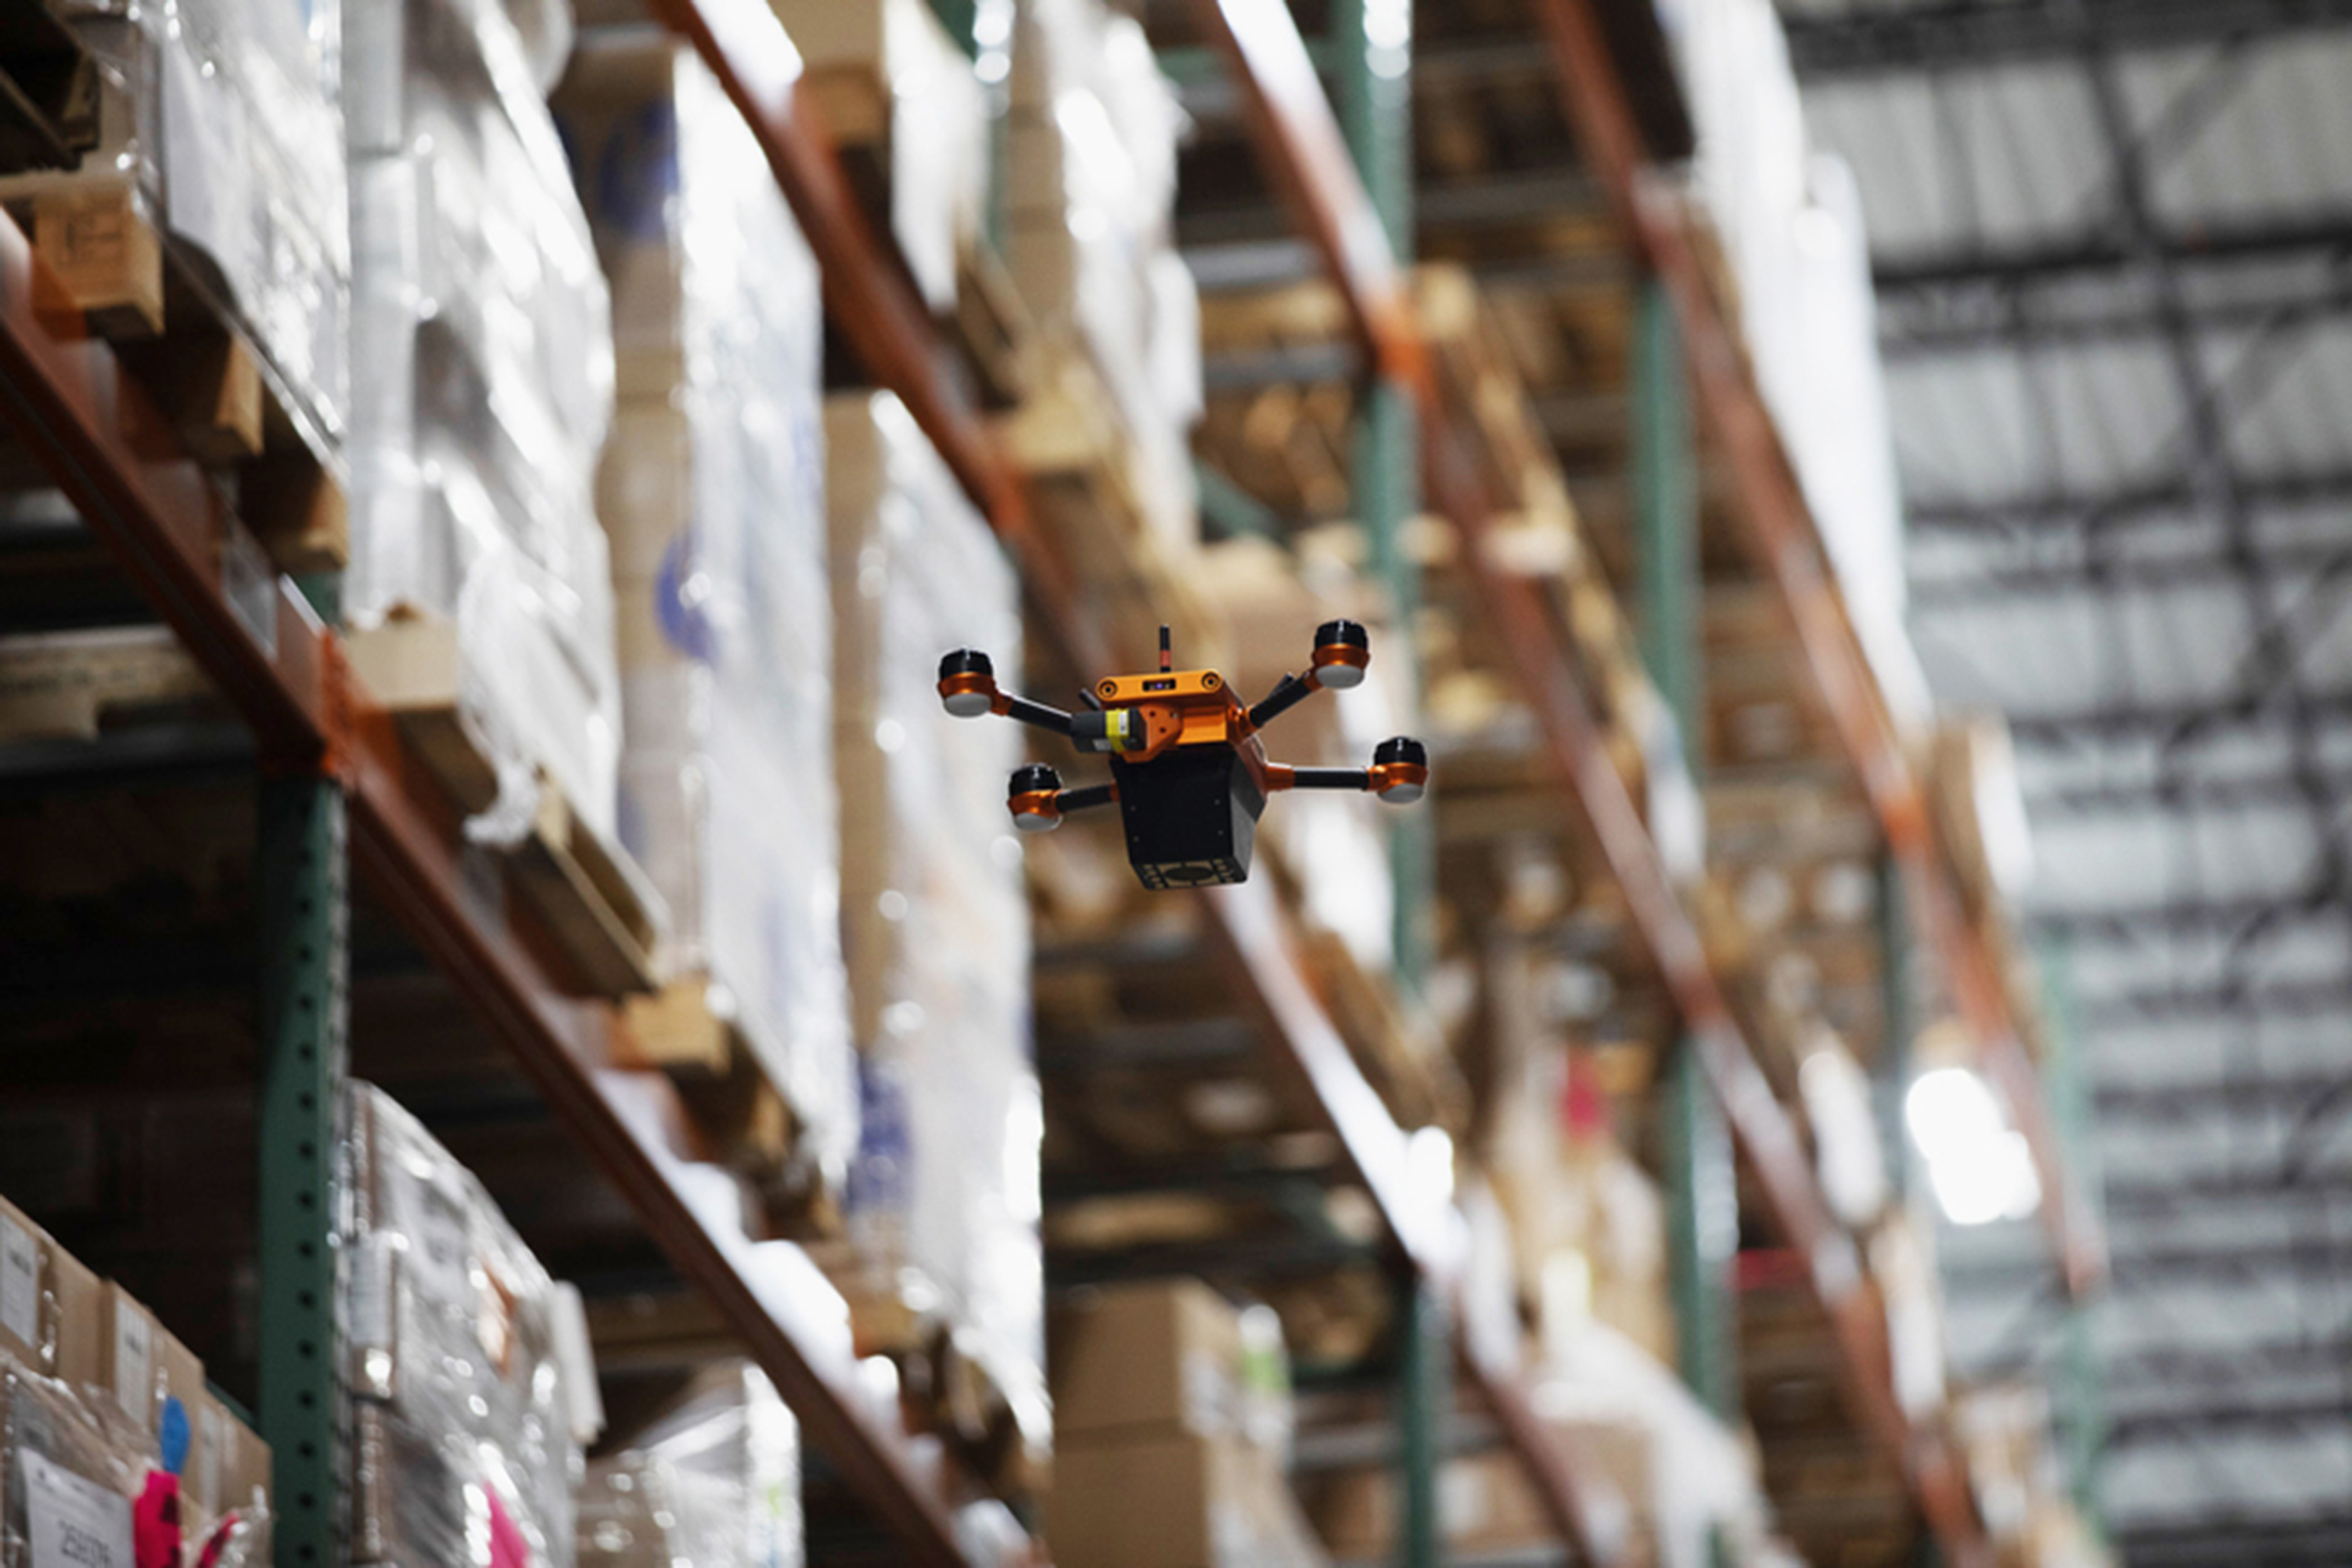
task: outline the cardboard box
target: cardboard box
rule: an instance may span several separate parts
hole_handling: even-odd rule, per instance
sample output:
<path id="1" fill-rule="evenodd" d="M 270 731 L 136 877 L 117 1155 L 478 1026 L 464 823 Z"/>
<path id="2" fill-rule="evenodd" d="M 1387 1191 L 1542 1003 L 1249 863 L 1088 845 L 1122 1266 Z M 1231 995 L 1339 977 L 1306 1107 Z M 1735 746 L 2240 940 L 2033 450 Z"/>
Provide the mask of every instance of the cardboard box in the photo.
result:
<path id="1" fill-rule="evenodd" d="M 1234 1431 L 1244 1377 L 1243 1337 L 1236 1310 L 1198 1280 L 1178 1279 L 1107 1289 L 1057 1315 L 1050 1340 L 1050 1375 L 1057 1432 L 1066 1437 L 1106 1433 L 1220 1436 Z"/>
<path id="2" fill-rule="evenodd" d="M 1059 1568 L 1300 1568 L 1323 1561 L 1295 1506 L 1279 1468 L 1265 1452 L 1238 1443 L 1180 1433 L 1132 1439 L 1072 1441 L 1063 1433 L 1057 1442 L 1055 1487 L 1046 1508 L 1046 1538 Z"/>
<path id="3" fill-rule="evenodd" d="M 249 1508 L 257 1493 L 266 1500 L 271 1489 L 271 1456 L 268 1445 L 217 1399 L 207 1394 L 202 1397 L 196 1411 L 196 1440 L 184 1479 L 193 1502 L 207 1516 L 216 1520 L 230 1511 Z"/>
<path id="4" fill-rule="evenodd" d="M 54 1371 L 55 1300 L 51 1279 L 51 1256 L 59 1250 L 41 1228 L 5 1199 L 0 1199 L 0 1349 L 31 1369 Z"/>
<path id="5" fill-rule="evenodd" d="M 155 1430 L 163 1468 L 184 1477 L 194 1459 L 203 1409 L 215 1403 L 208 1391 L 203 1362 L 158 1321 L 154 1331 L 158 1394 L 155 1408 Z"/>
<path id="6" fill-rule="evenodd" d="M 145 1434 L 154 1435 L 159 1401 L 157 1325 L 148 1310 L 117 1283 L 107 1280 L 99 1298 L 99 1339 L 101 1359 L 97 1386 L 111 1394 L 125 1415 Z"/>
<path id="7" fill-rule="evenodd" d="M 98 1274 L 65 1250 L 54 1246 L 49 1256 L 49 1286 L 56 1313 L 54 1376 L 76 1388 L 102 1384 L 106 1374 L 108 1341 L 104 1308 L 107 1286 Z"/>

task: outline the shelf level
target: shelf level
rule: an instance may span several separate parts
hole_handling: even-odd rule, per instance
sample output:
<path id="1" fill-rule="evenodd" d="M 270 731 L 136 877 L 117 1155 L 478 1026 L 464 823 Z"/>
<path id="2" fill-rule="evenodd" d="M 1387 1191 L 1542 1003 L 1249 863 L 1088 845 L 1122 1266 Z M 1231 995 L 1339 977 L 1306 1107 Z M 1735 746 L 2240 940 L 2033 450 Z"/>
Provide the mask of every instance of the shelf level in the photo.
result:
<path id="1" fill-rule="evenodd" d="M 455 810 L 346 665 L 339 637 L 320 623 L 289 581 L 275 574 L 223 499 L 122 369 L 111 347 L 89 336 L 14 221 L 0 216 L 0 414 L 251 729 L 265 768 L 333 777 L 348 794 L 352 859 L 378 895 L 515 1055 L 573 1139 L 614 1182 L 681 1275 L 708 1295 L 874 1519 L 895 1535 L 908 1561 L 935 1568 L 961 1564 L 946 1480 L 904 1434 L 878 1419 L 859 1389 L 848 1337 L 827 1325 L 829 1286 L 792 1243 L 757 1242 L 715 1220 L 691 1193 L 692 1136 L 684 1109 L 666 1079 L 607 1067 L 610 1008 L 562 994 L 533 955 L 531 932 L 484 903 L 461 871 Z"/>
<path id="2" fill-rule="evenodd" d="M 2106 1273 L 2105 1248 L 2095 1216 L 2065 1166 L 2037 1071 L 2021 1037 L 1992 953 L 1967 919 L 1924 795 L 1850 620 L 1812 517 L 1745 355 L 1708 285 L 1685 208 L 1650 195 L 1646 153 L 1591 0 L 1534 0 L 1550 49 L 1566 115 L 1633 247 L 1674 300 L 1700 413 L 1724 451 L 1751 546 L 1793 615 L 1801 649 L 1910 890 L 1916 921 L 1943 961 L 1949 984 L 1979 1049 L 1981 1064 L 2007 1100 L 2032 1151 L 2043 1192 L 2042 1218 L 2066 1284 L 2077 1295 L 2095 1289 Z"/>
<path id="3" fill-rule="evenodd" d="M 1337 132 L 1328 102 L 1302 91 L 1284 62 L 1305 53 L 1282 0 L 1196 0 L 1195 10 L 1236 74 L 1271 182 L 1288 202 L 1376 363 L 1404 379 L 1420 412 L 1427 487 L 1433 509 L 1456 527 L 1480 596 L 1510 652 L 1516 676 L 1540 725 L 1547 750 L 1586 816 L 1685 1026 L 1780 1239 L 1808 1261 L 1810 1282 L 1834 1326 L 1855 1414 L 1900 1464 L 1931 1526 L 1957 1563 L 1981 1561 L 1986 1542 L 1957 1453 L 1940 1430 L 1915 1425 L 1895 1398 L 1884 1321 L 1857 1247 L 1832 1218 L 1795 1127 L 1746 1042 L 1658 850 L 1612 763 L 1537 584 L 1496 569 L 1483 544 L 1488 527 L 1487 500 L 1448 435 L 1452 412 L 1442 402 L 1412 321 L 1396 321 L 1378 300 L 1353 297 L 1365 279 L 1383 276 L 1357 248 L 1374 215 L 1352 167 L 1335 167 L 1320 150 Z M 1605 174 L 1622 170 L 1629 195 L 1641 155 L 1637 132 L 1588 12 L 1578 42 L 1571 100 L 1589 91 L 1588 77 L 1604 77 L 1619 110 L 1592 128 L 1585 145 Z M 1875 699 L 1874 686 L 1832 689 L 1832 704 Z M 1868 680 L 1866 670 L 1849 665 L 1833 671 L 1840 681 Z M 1702 377 L 1702 406 L 1717 413 Z"/>
<path id="4" fill-rule="evenodd" d="M 872 378 L 901 398 L 1014 555 L 1039 620 L 1081 668 L 1113 668 L 1078 611 L 1081 599 L 1071 572 L 1032 528 L 1022 473 L 1003 454 L 975 406 L 955 387 L 937 331 L 856 209 L 820 117 L 792 90 L 800 65 L 788 37 L 761 0 L 649 0 L 656 16 L 691 42 L 748 120 L 820 261 L 828 309 Z M 1342 1144 L 1408 1263 L 1453 1303 L 1460 1289 L 1444 1209 L 1419 1196 L 1407 1163 L 1406 1136 L 1387 1112 L 1314 997 L 1288 948 L 1282 914 L 1262 884 L 1221 889 L 1206 898 L 1213 934 L 1256 1010 Z M 1455 1330 L 1461 1362 L 1498 1409 L 1555 1525 L 1592 1562 L 1605 1562 L 1588 1526 L 1590 1497 L 1560 1448 L 1530 1415 L 1515 1375 L 1471 1354 Z M 1362 261 L 1362 327 L 1417 353 L 1403 289 L 1376 221 L 1370 230 L 1343 205 L 1328 238 L 1335 248 Z M 1305 125 L 1330 114 L 1318 89 L 1286 100 Z M 1334 126 L 1323 158 L 1325 171 L 1352 171 Z"/>

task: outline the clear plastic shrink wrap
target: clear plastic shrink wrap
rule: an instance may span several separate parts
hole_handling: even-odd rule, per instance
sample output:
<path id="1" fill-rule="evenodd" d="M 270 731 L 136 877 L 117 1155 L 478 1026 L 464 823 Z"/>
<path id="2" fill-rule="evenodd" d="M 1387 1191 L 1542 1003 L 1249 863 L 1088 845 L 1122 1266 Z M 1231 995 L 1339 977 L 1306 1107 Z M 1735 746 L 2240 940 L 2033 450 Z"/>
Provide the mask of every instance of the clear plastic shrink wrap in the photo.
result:
<path id="1" fill-rule="evenodd" d="M 194 250 L 204 284 L 247 331 L 283 405 L 319 455 L 331 458 L 345 426 L 349 392 L 345 352 L 351 268 L 341 89 L 341 16 L 338 0 L 51 0 L 104 68 L 100 144 L 72 174 L 11 175 L 0 184 L 11 195 L 127 176 L 143 214 Z"/>
<path id="2" fill-rule="evenodd" d="M 622 395 L 599 479 L 598 510 L 611 542 L 624 711 L 620 837 L 669 906 L 681 968 L 708 973 L 732 1001 L 735 1023 L 796 1111 L 805 1151 L 837 1185 L 857 1144 L 857 1087 L 841 960 L 821 380 L 822 309 L 814 261 L 742 118 L 690 50 L 665 43 L 589 48 L 577 57 L 558 103 L 613 290 Z"/>
<path id="3" fill-rule="evenodd" d="M 352 1404 L 352 1562 L 411 1568 L 569 1568 L 574 1559 L 574 1498 L 583 1468 L 566 1379 L 576 1374 L 559 1353 L 558 1314 L 565 1310 L 555 1285 L 472 1177 L 410 1115 L 379 1089 L 354 1083 L 345 1104 L 344 1325 Z"/>
<path id="4" fill-rule="evenodd" d="M 592 1462 L 579 1511 L 579 1568 L 800 1568 L 804 1559 L 797 1422 L 763 1374 L 747 1363 L 716 1368 L 624 1450 Z"/>
<path id="5" fill-rule="evenodd" d="M 593 504 L 593 468 L 610 421 L 613 390 L 609 297 L 553 123 L 509 13 L 489 0 L 346 0 L 346 108 L 352 156 L 353 361 L 368 369 L 355 383 L 349 452 L 353 480 L 352 554 L 344 586 L 346 613 L 362 626 L 404 607 L 454 621 L 462 669 L 461 714 L 500 773 L 502 802 L 482 828 L 495 838 L 526 822 L 535 768 L 546 768 L 580 816 L 603 837 L 612 834 L 620 717 L 608 555 Z"/>
<path id="6" fill-rule="evenodd" d="M 929 0 L 771 0 L 822 98 L 829 78 L 839 80 L 845 119 L 877 116 L 880 125 L 834 124 L 835 132 L 860 140 L 878 132 L 888 197 L 890 231 L 919 291 L 933 311 L 951 313 L 956 303 L 959 246 L 980 234 L 986 219 L 992 140 L 983 89 L 971 62 L 950 37 Z"/>
<path id="7" fill-rule="evenodd" d="M 1013 52 L 1008 261 L 1017 288 L 1046 332 L 1075 334 L 1097 367 L 1132 437 L 1154 523 L 1179 544 L 1197 542 L 1197 498 L 1187 434 L 1202 411 L 1198 292 L 1173 244 L 1178 142 L 1186 121 L 1172 85 L 1160 71 L 1140 24 L 1092 0 L 1019 0 Z"/>
<path id="8" fill-rule="evenodd" d="M 1851 174 L 1840 161 L 1811 153 L 1783 27 L 1769 0 L 1660 0 L 1660 16 L 1674 43 L 1697 131 L 1696 188 L 1725 248 L 1737 286 L 1738 320 L 1761 385 L 1852 610 L 1858 636 L 1900 720 L 1920 721 L 1929 710 L 1925 681 L 1904 628 L 1903 526 L 1862 220 Z"/>
<path id="9" fill-rule="evenodd" d="M 76 1561 L 58 1555 L 62 1538 L 70 1531 L 105 1568 L 132 1568 L 133 1504 L 147 1474 L 149 1439 L 109 1401 L 86 1401 L 67 1384 L 27 1370 L 0 1355 L 0 1563 L 8 1568 L 44 1568 L 51 1561 Z"/>
<path id="10" fill-rule="evenodd" d="M 1030 1047 L 1028 916 L 1020 853 L 1003 808 L 1005 781 L 1025 755 L 1018 726 L 953 719 L 942 712 L 935 687 L 940 655 L 960 646 L 986 650 L 1001 672 L 1022 668 L 1017 583 L 995 540 L 900 404 L 883 395 L 834 398 L 827 406 L 836 641 L 836 757 L 843 809 L 844 931 L 865 1080 L 865 1134 L 850 1188 L 850 1233 L 866 1278 L 844 1283 L 851 1298 L 884 1296 L 939 1310 L 1024 1419 L 1042 1412 L 1043 1277 L 1038 1231 L 1042 1108 Z"/>

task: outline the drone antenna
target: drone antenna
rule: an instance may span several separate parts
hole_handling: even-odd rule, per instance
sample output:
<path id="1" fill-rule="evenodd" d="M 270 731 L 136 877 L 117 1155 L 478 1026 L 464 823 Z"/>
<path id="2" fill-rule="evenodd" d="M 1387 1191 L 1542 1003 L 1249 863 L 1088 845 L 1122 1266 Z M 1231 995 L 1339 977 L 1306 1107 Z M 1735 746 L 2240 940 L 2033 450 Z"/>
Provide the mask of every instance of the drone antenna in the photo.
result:
<path id="1" fill-rule="evenodd" d="M 1172 669 L 1171 633 L 1170 626 L 1163 623 L 1160 627 L 1159 647 L 1160 669 L 1163 674 Z"/>

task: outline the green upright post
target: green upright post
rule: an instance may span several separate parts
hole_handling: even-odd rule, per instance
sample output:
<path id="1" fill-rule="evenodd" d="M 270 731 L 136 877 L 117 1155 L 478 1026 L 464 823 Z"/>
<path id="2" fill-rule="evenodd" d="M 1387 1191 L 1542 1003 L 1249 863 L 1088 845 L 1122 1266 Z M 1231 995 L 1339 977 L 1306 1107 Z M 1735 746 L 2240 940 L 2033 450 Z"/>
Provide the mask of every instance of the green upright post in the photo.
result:
<path id="1" fill-rule="evenodd" d="M 1633 439 L 1637 539 L 1638 620 L 1645 664 L 1679 731 L 1685 763 L 1697 783 L 1701 705 L 1701 572 L 1695 457 L 1677 325 L 1663 287 L 1649 279 L 1638 300 L 1635 327 Z M 1738 1404 L 1730 1279 L 1738 1244 L 1737 1187 L 1727 1126 L 1687 1038 L 1673 1051 L 1666 1076 L 1664 1144 L 1679 1370 L 1696 1396 L 1717 1414 L 1735 1415 Z"/>
<path id="2" fill-rule="evenodd" d="M 1334 0 L 1328 48 L 1339 83 L 1337 113 L 1361 177 L 1400 265 L 1410 264 L 1414 253 L 1411 109 L 1412 0 Z M 1381 653 L 1386 668 L 1400 675 L 1408 700 L 1418 693 L 1419 669 L 1412 637 L 1421 594 L 1417 568 L 1405 535 L 1420 507 L 1418 429 L 1411 393 L 1375 372 L 1365 378 L 1352 438 L 1350 479 L 1354 507 L 1370 538 L 1371 557 L 1392 616 L 1392 632 Z M 1406 1568 L 1436 1568 L 1442 1549 L 1436 1482 L 1451 1403 L 1451 1352 L 1444 1306 L 1417 1278 L 1401 1287 L 1399 1322 L 1400 1562 Z M 1434 842 L 1427 812 L 1391 818 L 1396 982 L 1407 993 L 1418 993 L 1433 951 Z"/>
<path id="3" fill-rule="evenodd" d="M 1883 855 L 1879 862 L 1877 921 L 1882 958 L 1881 1000 L 1884 1026 L 1875 1075 L 1882 1145 L 1890 1189 L 1897 1202 L 1908 1201 L 1918 1189 L 1916 1169 L 1919 1157 L 1906 1133 L 1903 1107 L 1912 1078 L 1912 1044 L 1917 1026 L 1913 1000 L 1912 935 L 1903 872 L 1891 855 Z"/>
<path id="4" fill-rule="evenodd" d="M 2055 1411 L 2061 1447 L 2076 1505 L 2095 1529 L 2102 1525 L 2097 1484 L 2106 1437 L 2096 1331 L 2099 1303 L 2076 1300 L 2069 1306 L 2063 1331 Z M 2072 984 L 2064 948 L 2044 943 L 2036 952 L 2047 1019 L 2050 1058 L 2043 1066 L 2052 1113 L 2064 1165 L 2093 1193 L 2100 1192 L 2097 1151 L 2092 1146 L 2095 1111 L 2078 1053 Z"/>
<path id="5" fill-rule="evenodd" d="M 340 1568 L 344 1553 L 338 1436 L 340 1412 L 334 1247 L 336 1118 L 348 1058 L 348 863 L 344 796 L 331 782 L 316 776 L 266 777 L 260 785 L 257 880 L 262 933 L 258 1125 L 261 1431 L 273 1451 L 276 1556 L 279 1568 Z"/>
<path id="6" fill-rule="evenodd" d="M 1411 106 L 1412 9 L 1411 0 L 1334 0 L 1328 50 L 1339 87 L 1336 111 L 1366 189 L 1400 265 L 1410 265 L 1415 250 Z M 1391 609 L 1394 631 L 1381 654 L 1387 668 L 1400 673 L 1408 697 L 1417 691 L 1419 672 L 1410 638 L 1419 602 L 1418 571 L 1405 535 L 1420 508 L 1418 424 L 1409 390 L 1374 374 L 1367 378 L 1351 442 L 1351 489 L 1356 510 L 1370 536 L 1372 560 Z M 1407 992 L 1418 992 L 1432 955 L 1435 844 L 1427 814 L 1403 814 L 1390 822 L 1394 896 L 1395 978 Z"/>
<path id="7" fill-rule="evenodd" d="M 1425 1282 L 1409 1279 L 1400 1290 L 1400 1410 L 1399 1415 L 1401 1499 L 1398 1561 L 1407 1568 L 1433 1568 L 1441 1560 L 1444 1546 L 1436 1487 L 1452 1399 L 1450 1327 L 1444 1304 Z"/>

